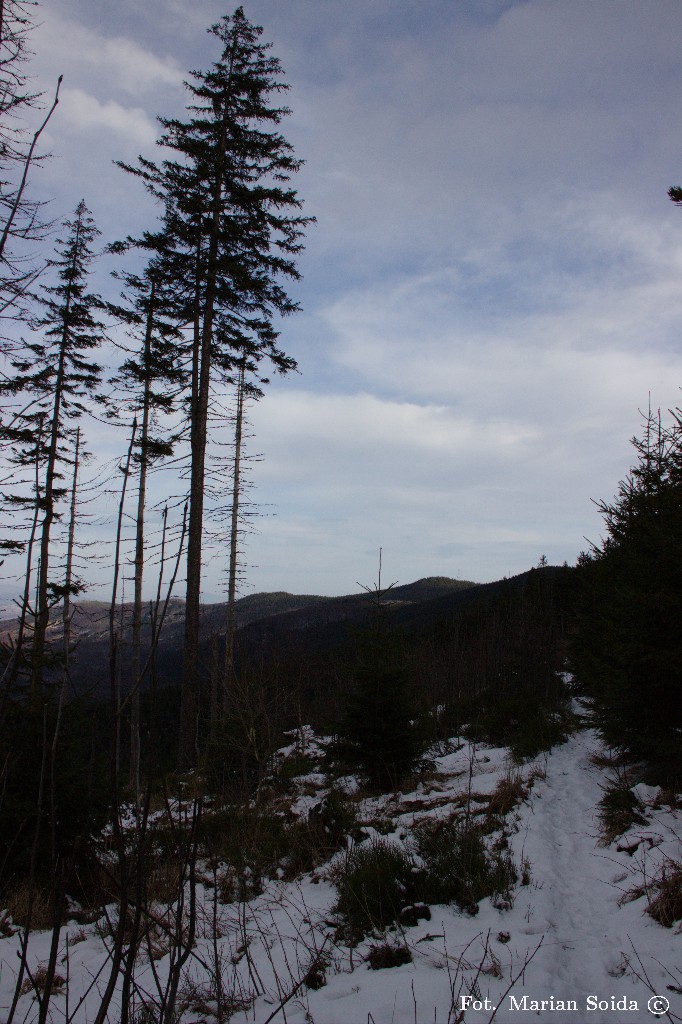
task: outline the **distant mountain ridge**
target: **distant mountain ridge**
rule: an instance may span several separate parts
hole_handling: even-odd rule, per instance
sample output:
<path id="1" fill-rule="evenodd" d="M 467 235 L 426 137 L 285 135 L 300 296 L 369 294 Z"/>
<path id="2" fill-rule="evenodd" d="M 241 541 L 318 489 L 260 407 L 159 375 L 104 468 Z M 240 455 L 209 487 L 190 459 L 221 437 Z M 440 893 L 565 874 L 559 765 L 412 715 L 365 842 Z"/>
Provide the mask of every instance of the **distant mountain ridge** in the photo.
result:
<path id="1" fill-rule="evenodd" d="M 282 591 L 251 594 L 238 599 L 236 603 L 238 642 L 243 649 L 269 647 L 280 642 L 287 634 L 305 636 L 307 645 L 334 646 L 345 633 L 347 625 L 359 624 L 371 613 L 376 601 L 376 593 L 365 590 L 356 593 L 334 597 L 315 595 L 297 595 Z M 102 689 L 107 670 L 109 631 L 109 605 L 106 601 L 75 601 L 71 635 L 78 648 L 71 664 L 72 679 L 77 692 Z M 391 616 L 434 600 L 458 594 L 484 585 L 441 576 L 423 578 L 412 583 L 392 586 L 382 593 L 382 603 Z M 159 677 L 165 685 L 179 683 L 184 630 L 184 601 L 175 597 L 169 602 L 157 655 Z M 208 650 L 215 637 L 225 637 L 227 602 L 203 605 L 201 623 L 202 648 L 208 661 Z M 124 639 L 121 648 L 124 657 L 128 647 L 132 622 L 132 602 L 126 602 L 117 609 L 116 620 Z M 150 605 L 146 603 L 143 608 L 143 648 L 148 649 L 151 639 Z M 61 609 L 56 609 L 49 631 L 56 640 L 61 634 Z M 16 618 L 0 620 L 0 635 L 12 634 L 16 628 Z"/>
<path id="2" fill-rule="evenodd" d="M 326 598 L 298 608 L 284 609 L 275 615 L 264 616 L 243 625 L 240 632 L 240 642 L 249 646 L 271 647 L 280 641 L 285 634 L 305 636 L 307 644 L 316 647 L 335 646 L 347 633 L 348 627 L 359 626 L 375 611 L 377 596 L 375 591 L 364 591 L 335 598 Z M 409 584 L 391 586 L 381 591 L 381 603 L 387 617 L 392 620 L 402 612 L 428 604 L 435 600 L 471 591 L 485 585 L 443 577 L 427 577 Z"/>

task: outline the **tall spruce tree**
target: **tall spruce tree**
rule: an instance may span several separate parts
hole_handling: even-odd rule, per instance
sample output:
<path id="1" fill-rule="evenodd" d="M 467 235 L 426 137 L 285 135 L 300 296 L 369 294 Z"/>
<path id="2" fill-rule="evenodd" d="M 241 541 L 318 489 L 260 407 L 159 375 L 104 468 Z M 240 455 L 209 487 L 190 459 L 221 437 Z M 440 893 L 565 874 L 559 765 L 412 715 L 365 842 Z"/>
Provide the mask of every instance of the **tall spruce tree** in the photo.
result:
<path id="1" fill-rule="evenodd" d="M 163 119 L 160 145 L 178 155 L 157 164 L 141 159 L 136 167 L 121 165 L 142 177 L 150 191 L 165 205 L 163 230 L 142 240 L 176 276 L 178 296 L 184 296 L 187 323 L 191 329 L 191 375 L 188 400 L 190 447 L 190 476 L 185 638 L 184 643 L 180 761 L 185 767 L 196 762 L 198 748 L 199 684 L 199 623 L 206 464 L 211 387 L 222 379 L 233 377 L 245 356 L 257 363 L 265 355 L 281 373 L 296 366 L 278 347 L 274 319 L 299 309 L 282 287 L 283 278 L 298 279 L 294 256 L 300 251 L 302 233 L 309 220 L 299 213 L 301 202 L 287 180 L 301 165 L 277 127 L 289 110 L 272 102 L 285 89 L 280 62 L 269 54 L 270 45 L 261 42 L 262 29 L 249 23 L 241 7 L 208 30 L 222 46 L 221 57 L 206 71 L 192 71 L 187 120 Z"/>
<path id="2" fill-rule="evenodd" d="M 58 514 L 58 502 L 66 495 L 61 467 L 70 462 L 76 423 L 93 399 L 101 400 L 97 391 L 101 374 L 101 367 L 91 360 L 91 353 L 104 339 L 104 328 L 95 315 L 101 302 L 87 291 L 89 269 L 94 257 L 93 245 L 99 233 L 83 200 L 76 207 L 74 219 L 65 221 L 67 233 L 50 264 L 56 274 L 57 283 L 43 288 L 40 312 L 35 321 L 33 335 L 11 360 L 14 376 L 3 384 L 1 392 L 14 398 L 24 396 L 27 406 L 15 417 L 14 425 L 4 431 L 6 440 L 24 441 L 40 419 L 42 450 L 37 454 L 42 480 L 34 495 L 41 514 L 37 532 L 38 563 L 31 661 L 32 692 L 38 696 L 42 688 L 46 657 L 46 639 L 51 606 L 64 596 L 64 582 L 54 582 L 51 572 L 52 527 Z"/>

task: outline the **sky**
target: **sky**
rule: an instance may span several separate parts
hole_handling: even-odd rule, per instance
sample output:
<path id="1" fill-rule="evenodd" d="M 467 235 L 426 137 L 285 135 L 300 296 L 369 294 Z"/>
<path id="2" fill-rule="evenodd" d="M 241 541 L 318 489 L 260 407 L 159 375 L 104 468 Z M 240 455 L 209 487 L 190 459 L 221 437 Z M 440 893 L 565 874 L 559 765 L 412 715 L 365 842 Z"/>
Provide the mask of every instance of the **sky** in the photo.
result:
<path id="1" fill-rule="evenodd" d="M 649 403 L 666 410 L 679 404 L 682 379 L 682 212 L 666 198 L 669 186 L 682 183 L 682 71 L 678 1 L 547 0 L 245 0 L 243 7 L 283 63 L 291 112 L 281 129 L 305 163 L 294 183 L 315 221 L 298 264 L 303 279 L 291 289 L 303 312 L 281 323 L 281 346 L 298 361 L 299 373 L 272 381 L 262 401 L 249 409 L 253 526 L 244 551 L 244 592 L 275 590 L 325 594 L 349 593 L 374 580 L 382 547 L 384 579 L 406 582 L 434 574 L 484 582 L 525 571 L 544 554 L 551 563 L 570 563 L 603 533 L 596 501 L 611 498 L 632 462 L 631 440 Z M 51 0 L 40 7 L 32 72 L 47 95 L 63 73 L 61 100 L 44 140 L 54 157 L 32 175 L 32 194 L 50 199 L 53 217 L 68 216 L 84 197 L 106 242 L 155 224 L 156 211 L 138 183 L 112 163 L 156 154 L 157 115 L 183 115 L 186 96 L 182 83 L 191 68 L 207 68 L 219 54 L 206 27 L 233 9 L 213 0 Z M 220 599 L 227 552 L 212 546 L 207 555 L 205 599 Z M 115 295 L 106 257 L 100 264 L 98 288 Z"/>

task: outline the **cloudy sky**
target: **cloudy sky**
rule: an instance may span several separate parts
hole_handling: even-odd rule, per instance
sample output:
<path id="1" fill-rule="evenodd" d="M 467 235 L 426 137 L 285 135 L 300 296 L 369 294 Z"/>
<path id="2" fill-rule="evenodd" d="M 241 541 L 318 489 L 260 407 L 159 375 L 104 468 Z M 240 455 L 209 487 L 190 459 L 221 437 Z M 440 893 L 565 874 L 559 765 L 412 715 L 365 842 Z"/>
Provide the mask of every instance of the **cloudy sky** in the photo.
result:
<path id="1" fill-rule="evenodd" d="M 247 589 L 344 594 L 373 579 L 380 545 L 386 574 L 400 583 L 433 574 L 485 581 L 524 571 L 545 554 L 552 563 L 571 562 L 601 530 L 593 499 L 610 497 L 631 463 L 630 439 L 640 425 L 639 408 L 676 406 L 682 381 L 682 213 L 666 198 L 669 185 L 682 183 L 682 27 L 678 0 L 244 0 L 245 14 L 263 28 L 285 70 L 292 112 L 283 130 L 306 163 L 295 184 L 316 221 L 299 264 L 304 280 L 293 290 L 304 311 L 282 325 L 282 346 L 299 361 L 300 374 L 276 382 L 250 415 L 253 432 L 252 498 L 263 511 L 246 551 Z M 53 160 L 34 175 L 33 192 L 52 198 L 52 213 L 62 217 L 84 196 L 107 241 L 154 223 L 155 212 L 138 185 L 111 163 L 154 153 L 157 114 L 182 113 L 187 70 L 207 67 L 218 54 L 205 28 L 231 9 L 214 0 L 48 0 L 33 40 L 38 84 L 47 91 L 63 72 L 62 100 L 48 131 Z M 221 558 L 214 551 L 206 578 L 207 597 L 219 597 Z M 103 269 L 100 289 L 114 294 Z"/>

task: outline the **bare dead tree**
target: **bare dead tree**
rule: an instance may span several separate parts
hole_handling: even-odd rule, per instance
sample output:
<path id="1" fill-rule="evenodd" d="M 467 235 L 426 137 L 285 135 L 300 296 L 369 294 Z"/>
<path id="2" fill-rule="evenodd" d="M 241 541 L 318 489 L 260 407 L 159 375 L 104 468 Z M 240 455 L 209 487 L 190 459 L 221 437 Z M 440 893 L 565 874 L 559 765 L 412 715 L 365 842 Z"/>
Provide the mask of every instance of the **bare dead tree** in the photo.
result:
<path id="1" fill-rule="evenodd" d="M 27 188 L 32 167 L 47 157 L 38 151 L 39 141 L 58 105 L 62 75 L 58 80 L 53 99 L 36 130 L 32 132 L 26 128 L 27 114 L 41 106 L 41 95 L 32 91 L 25 68 L 32 55 L 29 46 L 29 38 L 32 27 L 31 9 L 38 6 L 32 0 L 1 0 L 0 5 L 0 316 L 22 318 L 25 314 L 23 300 L 42 269 L 42 264 L 33 259 L 29 244 L 44 240 L 52 224 L 43 217 L 44 202 L 29 197 Z"/>

